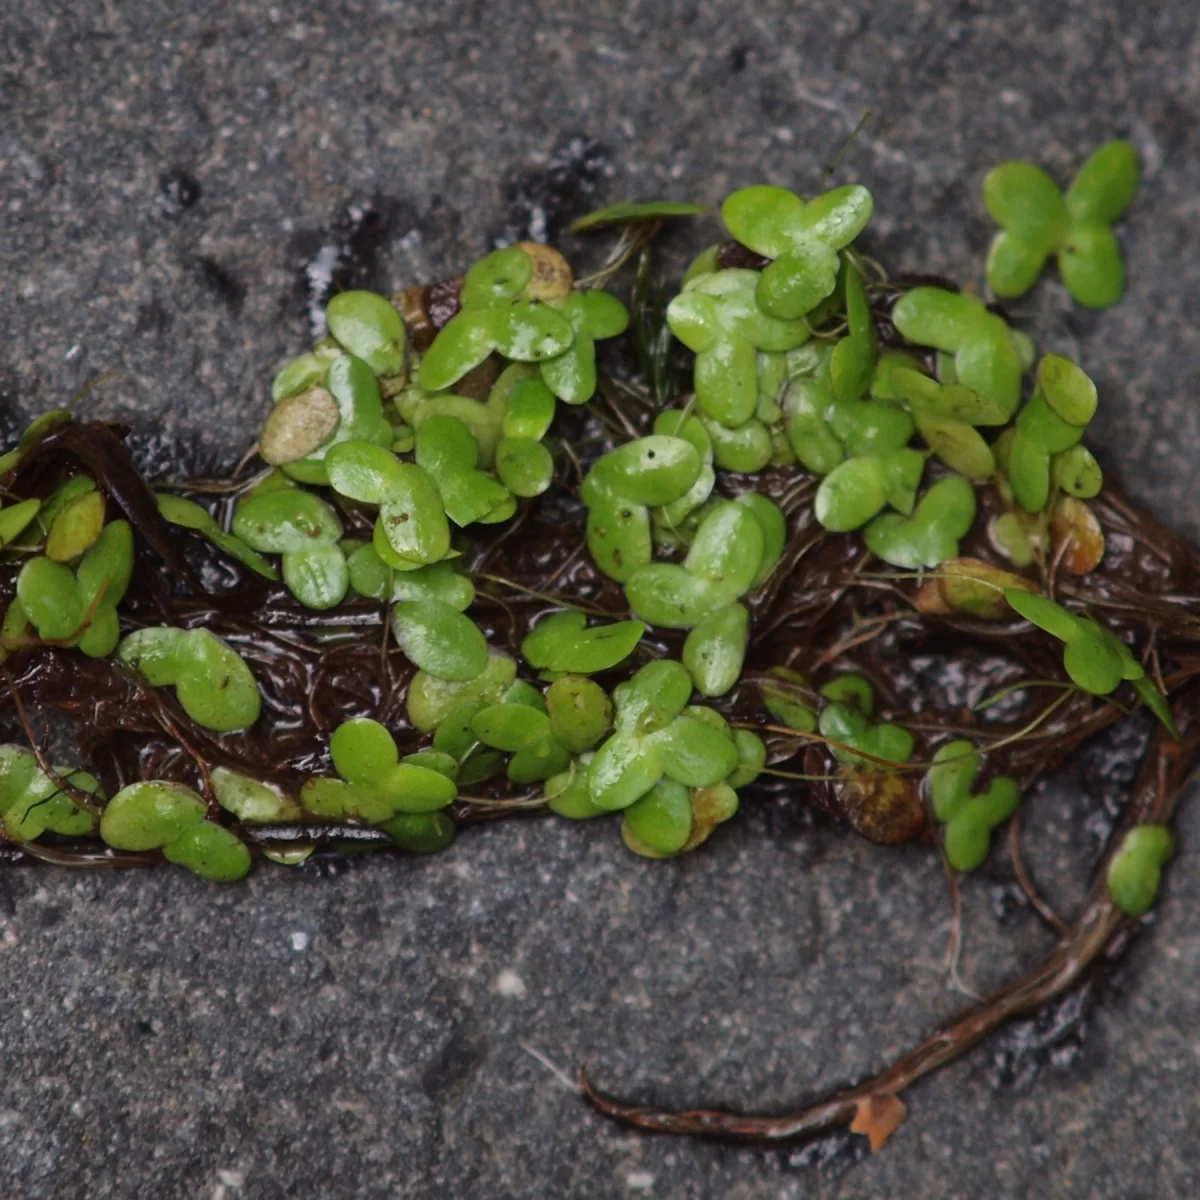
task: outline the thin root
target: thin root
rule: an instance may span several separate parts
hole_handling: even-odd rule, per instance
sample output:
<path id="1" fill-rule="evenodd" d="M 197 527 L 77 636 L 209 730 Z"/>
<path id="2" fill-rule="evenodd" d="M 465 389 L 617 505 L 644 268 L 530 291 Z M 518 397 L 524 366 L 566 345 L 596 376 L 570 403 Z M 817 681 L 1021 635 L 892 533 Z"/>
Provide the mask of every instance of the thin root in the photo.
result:
<path id="1" fill-rule="evenodd" d="M 1012 816 L 1009 828 L 1009 839 L 1010 853 L 1016 877 L 1032 907 L 1053 931 L 1061 938 L 1068 934 L 1068 926 L 1040 896 L 1027 872 L 1020 845 L 1019 820 L 1019 812 Z"/>
<path id="2" fill-rule="evenodd" d="M 1031 1013 L 1077 985 L 1110 948 L 1118 931 L 1137 928 L 1118 911 L 1107 889 L 1108 854 L 1099 866 L 1083 911 L 1049 955 L 1034 967 L 921 1041 L 882 1072 L 862 1082 L 829 1095 L 801 1109 L 781 1115 L 744 1114 L 718 1109 L 670 1110 L 622 1102 L 598 1090 L 583 1070 L 579 1077 L 588 1101 L 602 1114 L 626 1125 L 649 1131 L 775 1144 L 809 1137 L 852 1124 L 861 1102 L 873 1097 L 899 1096 L 920 1079 L 963 1054 L 1011 1019 Z M 1123 827 L 1110 845 L 1111 856 L 1126 829 L 1138 824 L 1168 824 L 1200 750 L 1200 729 L 1194 717 L 1181 744 L 1158 730 L 1140 770 Z"/>

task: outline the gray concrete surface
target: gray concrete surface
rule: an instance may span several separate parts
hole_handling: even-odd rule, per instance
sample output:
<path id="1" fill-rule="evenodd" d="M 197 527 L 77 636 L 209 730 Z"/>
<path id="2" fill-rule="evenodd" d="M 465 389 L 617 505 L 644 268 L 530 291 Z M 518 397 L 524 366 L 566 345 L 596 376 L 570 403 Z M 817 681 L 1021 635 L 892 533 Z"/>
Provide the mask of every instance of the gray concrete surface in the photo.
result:
<path id="1" fill-rule="evenodd" d="M 950 911 L 938 865 L 920 850 L 876 851 L 765 804 L 683 863 L 647 864 L 625 855 L 612 829 L 529 823 L 470 836 L 434 862 L 369 862 L 336 877 L 265 869 L 240 886 L 208 887 L 178 871 L 85 877 L 44 869 L 0 874 L 0 1195 L 33 1198 L 531 1198 L 1182 1197 L 1200 1194 L 1200 944 L 1193 916 L 1200 896 L 1200 813 L 1190 804 L 1164 910 L 1086 1020 L 1086 1035 L 1001 1070 L 991 1044 L 910 1093 L 910 1118 L 883 1153 L 860 1161 L 845 1140 L 801 1154 L 636 1137 L 595 1118 L 525 1047 L 568 1070 L 585 1061 L 605 1087 L 658 1100 L 777 1107 L 871 1069 L 965 1000 L 942 969 Z M 0 406 L 9 424 L 62 400 L 101 369 L 122 368 L 86 411 L 133 422 L 145 460 L 192 470 L 235 459 L 262 417 L 271 369 L 309 336 L 299 269 L 350 204 L 370 204 L 382 215 L 360 279 L 379 285 L 438 275 L 479 255 L 509 219 L 505 187 L 574 133 L 598 138 L 605 152 L 594 200 L 669 194 L 715 202 L 731 187 L 763 179 L 806 188 L 866 107 L 875 115 L 840 174 L 869 183 L 878 199 L 872 244 L 895 269 L 931 269 L 978 280 L 989 232 L 978 194 L 983 171 L 1005 156 L 1031 156 L 1061 174 L 1112 133 L 1132 135 L 1146 159 L 1146 185 L 1122 233 L 1131 271 L 1128 298 L 1113 313 L 1084 315 L 1047 281 L 1019 309 L 1043 346 L 1076 348 L 1102 385 L 1098 449 L 1139 497 L 1179 527 L 1199 533 L 1197 363 L 1200 44 L 1191 3 L 866 3 L 498 2 L 167 3 L 162 0 L 53 0 L 0 13 Z M 1070 910 L 1100 844 L 1091 814 L 1110 780 L 1044 791 L 1026 817 L 1031 862 L 1056 902 Z M 1003 858 L 968 885 L 963 980 L 981 990 L 1047 945 L 1029 911 L 1013 907 Z M 677 248 L 701 245 L 713 226 L 677 233 Z"/>

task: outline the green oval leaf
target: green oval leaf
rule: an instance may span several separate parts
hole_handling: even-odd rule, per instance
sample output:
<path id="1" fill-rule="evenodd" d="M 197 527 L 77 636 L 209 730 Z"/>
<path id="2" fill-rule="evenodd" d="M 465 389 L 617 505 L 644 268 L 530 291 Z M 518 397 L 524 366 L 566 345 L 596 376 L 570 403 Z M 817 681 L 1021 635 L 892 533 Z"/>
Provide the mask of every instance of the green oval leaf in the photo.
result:
<path id="1" fill-rule="evenodd" d="M 645 854 L 649 851 L 655 857 L 666 857 L 679 853 L 687 844 L 692 832 L 693 816 L 691 797 L 686 787 L 670 779 L 663 779 L 625 811 L 622 826 L 622 834 L 627 846 L 635 852 Z"/>
<path id="2" fill-rule="evenodd" d="M 418 601 L 404 601 L 394 605 L 392 613 L 392 628 L 398 642 L 405 654 L 418 668 L 440 679 L 452 682 L 464 682 L 477 678 L 488 666 L 488 648 L 484 636 L 474 622 L 450 605 L 435 599 Z"/>
<path id="3" fill-rule="evenodd" d="M 251 548 L 262 553 L 286 553 L 309 549 L 315 545 L 336 543 L 342 536 L 343 528 L 335 510 L 315 494 L 296 488 L 287 488 L 258 494 L 243 501 L 235 512 L 232 527 L 233 533 Z"/>
<path id="4" fill-rule="evenodd" d="M 403 371 L 405 359 L 406 331 L 399 312 L 386 297 L 369 291 L 351 290 L 335 295 L 327 304 L 326 319 L 330 334 L 350 353 L 365 361 L 378 376 L 395 376 Z"/>
<path id="5" fill-rule="evenodd" d="M 542 619 L 524 639 L 521 648 L 523 656 L 538 670 L 588 675 L 611 669 L 625 660 L 641 640 L 645 627 L 641 621 L 625 621 L 588 628 L 585 615 L 577 612 L 559 612 Z"/>
<path id="6" fill-rule="evenodd" d="M 108 803 L 101 818 L 100 833 L 106 844 L 120 850 L 143 851 L 161 848 L 204 821 L 207 811 L 204 801 L 191 789 L 170 782 L 146 781 L 130 785 L 117 792 Z"/>

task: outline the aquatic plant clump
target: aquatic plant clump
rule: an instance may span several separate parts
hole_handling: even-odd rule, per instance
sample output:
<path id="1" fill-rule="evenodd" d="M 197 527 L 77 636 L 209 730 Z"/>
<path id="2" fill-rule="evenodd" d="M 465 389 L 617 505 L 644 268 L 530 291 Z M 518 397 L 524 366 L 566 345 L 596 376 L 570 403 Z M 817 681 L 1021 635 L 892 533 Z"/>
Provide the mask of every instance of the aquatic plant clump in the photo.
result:
<path id="1" fill-rule="evenodd" d="M 728 238 L 699 254 L 672 293 L 656 275 L 654 236 L 663 221 L 704 212 L 689 202 L 620 204 L 579 219 L 577 230 L 623 230 L 609 262 L 582 281 L 557 249 L 529 242 L 494 250 L 460 275 L 395 293 L 343 292 L 328 303 L 326 336 L 275 373 L 255 457 L 229 478 L 148 485 L 115 426 L 48 412 L 0 460 L 0 698 L 26 740 L 0 746 L 0 831 L 5 859 L 90 867 L 175 863 L 208 880 L 236 881 L 262 859 L 293 869 L 315 854 L 361 851 L 443 852 L 464 828 L 518 815 L 607 822 L 629 852 L 654 861 L 691 854 L 769 791 L 818 806 L 879 847 L 919 841 L 957 873 L 980 868 L 1031 786 L 1091 737 L 1142 707 L 1156 726 L 1145 771 L 1083 914 L 1047 962 L 873 1080 L 787 1118 L 658 1112 L 587 1093 L 604 1112 L 646 1129 L 780 1139 L 848 1123 L 876 1137 L 910 1083 L 993 1028 L 1069 988 L 1122 924 L 1152 908 L 1173 846 L 1169 817 L 1200 741 L 1193 597 L 1200 555 L 1127 503 L 1083 443 L 1101 398 L 1083 366 L 1037 347 L 1000 307 L 947 281 L 893 279 L 858 246 L 874 212 L 870 191 L 858 184 L 804 197 L 780 187 L 742 187 L 720 206 Z M 1095 306 L 1120 294 L 1111 224 L 1131 201 L 1137 163 L 1111 146 L 1090 159 L 1066 197 L 1025 163 L 989 175 L 986 204 L 1004 227 L 987 268 L 996 295 L 1017 295 L 1055 253 L 1072 294 Z M 77 722 L 78 762 L 52 766 L 35 719 L 52 710 Z M 626 264 L 634 269 L 628 305 L 617 292 Z"/>

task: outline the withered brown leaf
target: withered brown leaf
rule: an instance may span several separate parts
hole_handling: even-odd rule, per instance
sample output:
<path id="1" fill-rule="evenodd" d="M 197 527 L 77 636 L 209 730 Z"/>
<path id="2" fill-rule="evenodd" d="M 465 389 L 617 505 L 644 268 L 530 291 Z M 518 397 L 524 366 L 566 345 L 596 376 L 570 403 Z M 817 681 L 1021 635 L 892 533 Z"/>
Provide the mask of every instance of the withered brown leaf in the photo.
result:
<path id="1" fill-rule="evenodd" d="M 906 1120 L 907 1108 L 903 1101 L 895 1094 L 872 1094 L 858 1102 L 855 1116 L 850 1128 L 852 1132 L 867 1135 L 873 1153 L 880 1151 L 891 1135 Z"/>

